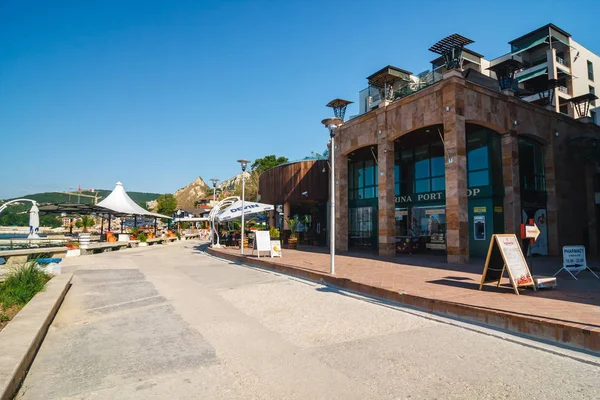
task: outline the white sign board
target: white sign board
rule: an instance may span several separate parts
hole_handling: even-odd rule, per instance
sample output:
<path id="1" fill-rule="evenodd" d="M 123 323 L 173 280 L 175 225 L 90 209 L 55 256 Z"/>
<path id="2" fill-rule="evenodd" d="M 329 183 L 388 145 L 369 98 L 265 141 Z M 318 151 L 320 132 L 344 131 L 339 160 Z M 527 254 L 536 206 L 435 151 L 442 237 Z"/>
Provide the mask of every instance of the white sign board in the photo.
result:
<path id="1" fill-rule="evenodd" d="M 257 251 L 258 255 L 258 257 L 260 257 L 260 253 L 261 251 L 265 252 L 269 252 L 271 251 L 270 240 L 270 235 L 269 231 L 256 231 L 255 234 L 255 247 Z"/>
<path id="2" fill-rule="evenodd" d="M 587 265 L 585 250 L 585 247 L 581 245 L 573 245 L 569 246 L 563 246 L 563 265 L 561 269 L 554 274 L 554 276 L 558 275 L 563 269 L 569 273 L 574 279 L 577 279 L 575 275 L 584 270 L 588 268 L 597 279 L 598 277 Z"/>
<path id="3" fill-rule="evenodd" d="M 282 253 L 281 244 L 280 240 L 271 240 L 270 243 L 270 252 L 271 258 L 276 257 L 282 257 Z"/>

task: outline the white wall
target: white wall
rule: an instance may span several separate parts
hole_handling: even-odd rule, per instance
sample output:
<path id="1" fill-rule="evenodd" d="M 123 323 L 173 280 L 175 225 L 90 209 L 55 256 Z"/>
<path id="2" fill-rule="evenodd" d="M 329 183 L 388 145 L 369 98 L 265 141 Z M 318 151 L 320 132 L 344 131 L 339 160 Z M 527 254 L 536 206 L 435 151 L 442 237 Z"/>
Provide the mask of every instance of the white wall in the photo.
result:
<path id="1" fill-rule="evenodd" d="M 571 71 L 573 76 L 572 80 L 573 90 L 573 97 L 589 93 L 589 86 L 593 86 L 595 89 L 596 95 L 600 95 L 600 56 L 593 53 L 575 41 L 571 37 L 570 42 L 572 47 L 570 52 L 571 62 Z M 588 79 L 587 61 L 589 60 L 593 63 L 594 75 L 594 82 Z M 600 107 L 600 100 L 597 100 L 595 105 Z M 574 61 L 575 57 L 579 52 L 579 57 Z"/>

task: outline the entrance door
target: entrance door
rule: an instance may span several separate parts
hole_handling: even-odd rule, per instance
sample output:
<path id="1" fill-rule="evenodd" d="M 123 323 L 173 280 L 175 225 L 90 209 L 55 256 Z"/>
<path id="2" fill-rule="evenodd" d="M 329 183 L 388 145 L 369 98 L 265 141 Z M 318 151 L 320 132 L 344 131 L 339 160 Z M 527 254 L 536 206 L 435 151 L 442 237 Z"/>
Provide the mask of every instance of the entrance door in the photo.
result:
<path id="1" fill-rule="evenodd" d="M 349 247 L 364 249 L 377 249 L 377 207 L 369 206 L 363 207 L 349 208 Z"/>

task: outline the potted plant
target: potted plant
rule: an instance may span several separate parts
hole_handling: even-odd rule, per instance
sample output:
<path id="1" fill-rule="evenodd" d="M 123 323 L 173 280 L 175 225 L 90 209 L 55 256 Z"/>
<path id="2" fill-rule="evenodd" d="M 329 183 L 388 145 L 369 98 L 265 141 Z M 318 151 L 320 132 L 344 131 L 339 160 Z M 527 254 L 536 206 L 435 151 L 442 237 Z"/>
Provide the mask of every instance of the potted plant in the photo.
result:
<path id="1" fill-rule="evenodd" d="M 88 229 L 96 224 L 94 218 L 88 215 L 83 215 L 79 221 L 77 221 L 76 226 L 82 229 L 82 233 L 79 234 L 79 241 L 82 247 L 87 247 L 87 244 L 89 244 L 91 235 L 88 233 Z"/>
<path id="2" fill-rule="evenodd" d="M 65 246 L 68 250 L 72 250 L 79 249 L 80 243 L 76 241 L 70 241 L 66 243 Z"/>
<path id="3" fill-rule="evenodd" d="M 131 236 L 130 234 L 130 240 L 137 240 L 137 238 L 139 230 L 137 227 L 134 227 L 130 229 Z"/>
<path id="4" fill-rule="evenodd" d="M 138 240 L 140 241 L 139 246 L 146 246 L 148 245 L 147 240 L 147 236 L 145 232 L 142 232 L 137 235 Z"/>
<path id="5" fill-rule="evenodd" d="M 274 240 L 278 240 L 280 237 L 280 231 L 275 227 L 270 227 L 269 231 L 270 235 L 270 238 Z"/>
<path id="6" fill-rule="evenodd" d="M 295 249 L 297 248 L 298 240 L 298 230 L 301 224 L 301 220 L 299 219 L 297 215 L 292 219 L 286 221 L 291 232 L 290 236 L 288 239 L 288 248 L 291 249 Z"/>

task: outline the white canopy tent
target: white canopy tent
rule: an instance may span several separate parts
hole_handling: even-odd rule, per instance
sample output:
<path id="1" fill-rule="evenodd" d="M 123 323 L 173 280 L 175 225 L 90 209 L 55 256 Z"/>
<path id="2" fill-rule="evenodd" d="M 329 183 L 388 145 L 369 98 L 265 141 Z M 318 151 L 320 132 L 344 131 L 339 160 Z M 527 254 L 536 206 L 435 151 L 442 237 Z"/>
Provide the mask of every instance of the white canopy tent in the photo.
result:
<path id="1" fill-rule="evenodd" d="M 107 213 L 126 215 L 141 216 L 145 216 L 157 218 L 164 218 L 171 219 L 171 217 L 155 213 L 148 211 L 141 207 L 132 200 L 125 191 L 121 182 L 117 182 L 115 187 L 109 196 L 97 204 L 97 206 L 107 209 Z"/>

